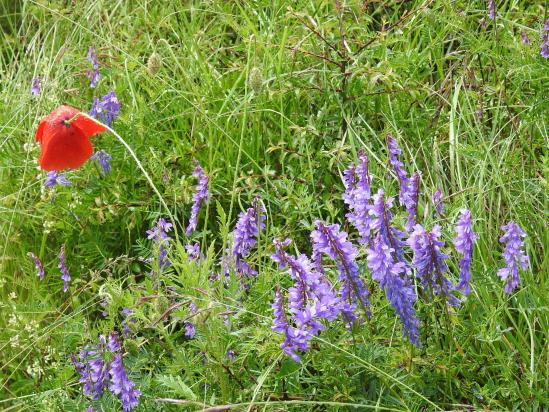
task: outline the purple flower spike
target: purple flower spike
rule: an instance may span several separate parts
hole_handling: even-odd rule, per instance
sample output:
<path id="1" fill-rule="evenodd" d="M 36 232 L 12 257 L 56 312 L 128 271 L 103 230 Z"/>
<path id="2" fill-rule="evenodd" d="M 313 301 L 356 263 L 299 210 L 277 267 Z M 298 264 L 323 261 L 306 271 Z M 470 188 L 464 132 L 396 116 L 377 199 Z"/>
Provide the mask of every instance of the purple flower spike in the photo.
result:
<path id="1" fill-rule="evenodd" d="M 456 231 L 457 235 L 454 239 L 454 244 L 458 252 L 463 255 L 459 263 L 460 273 L 460 280 L 455 290 L 461 290 L 466 297 L 470 294 L 471 266 L 474 243 L 478 238 L 472 229 L 471 216 L 471 212 L 466 209 L 462 209 L 456 227 Z"/>
<path id="2" fill-rule="evenodd" d="M 189 244 L 185 246 L 185 249 L 188 255 L 189 262 L 190 261 L 195 261 L 199 262 L 201 259 L 200 249 L 200 245 L 199 243 L 195 243 L 193 244 Z"/>
<path id="3" fill-rule="evenodd" d="M 135 389 L 135 385 L 133 381 L 130 380 L 123 365 L 122 359 L 122 355 L 119 353 L 114 356 L 112 363 L 111 361 L 109 372 L 111 379 L 110 391 L 122 401 L 123 411 L 127 412 L 131 411 L 137 407 L 139 403 L 140 391 Z"/>
<path id="4" fill-rule="evenodd" d="M 526 236 L 526 233 L 514 222 L 512 221 L 500 228 L 506 233 L 499 239 L 500 243 L 505 243 L 505 248 L 503 255 L 506 265 L 504 268 L 499 269 L 497 273 L 500 278 L 506 282 L 504 291 L 508 294 L 511 294 L 513 290 L 519 286 L 520 282 L 519 274 L 520 268 L 525 271 L 529 266 L 529 258 L 525 253 L 523 240 Z"/>
<path id="5" fill-rule="evenodd" d="M 393 136 L 389 133 L 387 136 L 387 143 L 389 151 L 389 162 L 398 179 L 400 188 L 399 197 L 399 201 L 401 205 L 405 205 L 406 192 L 407 192 L 409 183 L 409 179 L 407 173 L 404 168 L 404 164 L 398 159 L 402 152 Z"/>
<path id="6" fill-rule="evenodd" d="M 315 221 L 316 230 L 311 233 L 311 237 L 313 246 L 313 251 L 324 254 L 335 261 L 339 274 L 338 278 L 341 283 L 340 292 L 342 303 L 342 313 L 349 323 L 354 322 L 357 318 L 355 311 L 358 302 L 367 316 L 370 316 L 370 311 L 369 292 L 363 280 L 360 278 L 358 265 L 355 260 L 358 252 L 351 242 L 347 240 L 347 233 L 340 230 L 339 224 L 326 225 L 320 221 Z"/>
<path id="7" fill-rule="evenodd" d="M 495 21 L 496 17 L 496 9 L 495 0 L 488 0 L 488 16 L 491 20 Z"/>
<path id="8" fill-rule="evenodd" d="M 198 215 L 200 211 L 201 205 L 207 203 L 209 197 L 208 186 L 208 178 L 201 167 L 198 162 L 195 162 L 195 169 L 192 175 L 198 179 L 198 183 L 196 187 L 195 192 L 193 195 L 193 204 L 191 210 L 191 215 L 188 226 L 186 230 L 186 235 L 189 236 L 196 229 L 197 225 Z"/>
<path id="9" fill-rule="evenodd" d="M 122 316 L 126 317 L 130 316 L 134 314 L 134 311 L 131 309 L 127 308 L 123 308 L 120 313 L 121 313 Z"/>
<path id="10" fill-rule="evenodd" d="M 522 44 L 525 45 L 530 45 L 531 43 L 531 42 L 526 31 L 524 30 L 521 31 L 521 36 Z"/>
<path id="11" fill-rule="evenodd" d="M 92 106 L 89 113 L 92 117 L 101 119 L 99 120 L 110 127 L 115 119 L 119 116 L 120 112 L 120 104 L 116 94 L 113 90 L 111 92 L 105 95 L 99 99 L 94 96 Z"/>
<path id="12" fill-rule="evenodd" d="M 39 95 L 41 90 L 40 87 L 40 78 L 37 76 L 35 76 L 32 81 L 31 92 L 34 96 L 38 96 Z"/>
<path id="13" fill-rule="evenodd" d="M 409 185 L 406 193 L 405 202 L 406 210 L 408 215 L 406 225 L 405 227 L 408 232 L 412 231 L 416 223 L 417 208 L 418 204 L 419 196 L 419 188 L 420 174 L 419 172 L 415 172 L 412 177 L 409 181 Z"/>
<path id="14" fill-rule="evenodd" d="M 405 263 L 403 248 L 406 243 L 402 240 L 405 234 L 393 226 L 392 225 L 392 218 L 393 216 L 390 210 L 393 205 L 394 200 L 391 196 L 386 198 L 383 189 L 379 189 L 377 193 L 373 198 L 373 205 L 370 213 L 372 214 L 373 218 L 372 228 L 380 234 L 388 246 L 393 249 L 397 261 Z"/>
<path id="15" fill-rule="evenodd" d="M 99 150 L 90 157 L 90 160 L 97 161 L 101 167 L 102 169 L 102 175 L 105 176 L 111 171 L 111 167 L 110 162 L 112 158 L 107 152 L 103 150 Z"/>
<path id="16" fill-rule="evenodd" d="M 112 353 L 116 353 L 120 351 L 121 350 L 121 346 L 120 339 L 118 333 L 113 331 L 109 336 L 108 343 L 108 348 Z"/>
<path id="17" fill-rule="evenodd" d="M 50 188 L 56 185 L 70 186 L 71 182 L 66 178 L 65 174 L 60 174 L 56 171 L 51 171 L 47 173 L 47 175 L 46 179 L 44 183 L 44 186 Z"/>
<path id="18" fill-rule="evenodd" d="M 368 266 L 372 274 L 372 278 L 379 283 L 381 288 L 385 290 L 387 298 L 399 316 L 403 325 L 403 335 L 409 338 L 410 342 L 417 346 L 420 346 L 419 321 L 417 318 L 413 305 L 417 298 L 413 283 L 406 274 L 406 268 L 403 262 L 399 262 L 395 263 L 393 256 L 393 249 L 386 245 L 382 236 L 378 234 L 375 240 L 372 248 L 368 250 Z"/>
<path id="19" fill-rule="evenodd" d="M 63 281 L 64 286 L 63 287 L 63 292 L 67 292 L 69 288 L 69 283 L 71 279 L 70 274 L 66 265 L 65 252 L 65 247 L 66 246 L 62 245 L 58 256 L 59 260 L 58 268 L 60 269 L 62 275 L 61 278 Z"/>
<path id="20" fill-rule="evenodd" d="M 541 56 L 545 58 L 549 58 L 549 18 L 548 18 L 545 23 L 543 29 L 541 41 L 540 46 L 540 52 Z"/>
<path id="21" fill-rule="evenodd" d="M 301 358 L 296 352 L 300 351 L 304 352 L 308 350 L 308 342 L 312 337 L 305 328 L 306 326 L 306 322 L 302 322 L 303 329 L 300 330 L 289 325 L 285 315 L 284 306 L 284 300 L 280 288 L 276 289 L 274 302 L 272 306 L 274 315 L 272 330 L 278 332 L 283 332 L 285 336 L 285 341 L 281 344 L 281 348 L 287 356 L 296 362 L 300 362 Z"/>
<path id="22" fill-rule="evenodd" d="M 185 322 L 185 331 L 184 335 L 190 339 L 191 339 L 195 336 L 196 332 L 195 326 L 193 323 L 189 322 Z"/>
<path id="23" fill-rule="evenodd" d="M 259 234 L 265 227 L 265 211 L 261 203 L 260 198 L 255 198 L 251 207 L 245 212 L 241 212 L 233 232 L 232 249 L 231 253 L 235 264 L 238 275 L 256 276 L 257 272 L 251 268 L 244 259 L 249 255 L 250 249 L 254 247 L 257 243 L 257 238 Z M 225 275 L 228 276 L 229 272 L 229 264 L 230 258 L 224 255 L 222 264 Z"/>
<path id="24" fill-rule="evenodd" d="M 332 285 L 326 277 L 321 273 L 315 270 L 313 264 L 306 255 L 300 254 L 297 258 L 289 254 L 283 249 L 290 244 L 289 238 L 283 242 L 275 239 L 274 243 L 277 251 L 270 258 L 278 264 L 280 269 L 285 270 L 296 281 L 293 287 L 289 289 L 288 305 L 293 315 L 295 316 L 302 311 L 310 304 L 315 306 L 315 312 L 317 316 L 332 321 L 339 315 L 340 309 L 339 300 L 333 291 Z"/>
<path id="25" fill-rule="evenodd" d="M 160 270 L 171 265 L 170 261 L 167 257 L 167 246 L 170 240 L 170 238 L 167 233 L 172 229 L 173 225 L 161 217 L 157 222 L 156 226 L 146 232 L 149 240 L 153 240 L 159 247 L 159 257 L 158 262 Z"/>
<path id="26" fill-rule="evenodd" d="M 359 160 L 358 165 L 351 164 L 348 169 L 344 171 L 344 181 L 345 191 L 342 197 L 344 201 L 348 206 L 350 210 L 346 215 L 347 219 L 357 230 L 361 237 L 359 242 L 363 244 L 368 243 L 370 239 L 371 221 L 370 208 L 371 186 L 371 178 L 368 171 L 368 159 L 364 152 L 360 151 L 358 156 Z"/>
<path id="27" fill-rule="evenodd" d="M 36 267 L 37 271 L 37 275 L 40 281 L 44 279 L 45 272 L 44 271 L 44 267 L 41 261 L 34 253 L 30 252 L 26 253 L 33 261 Z"/>
<path id="28" fill-rule="evenodd" d="M 100 335 L 98 344 L 93 347 L 84 349 L 80 351 L 78 359 L 73 353 L 71 357 L 72 362 L 80 376 L 79 382 L 83 385 L 83 391 L 85 396 L 91 397 L 91 399 L 96 400 L 100 398 L 104 390 L 107 386 L 108 376 L 107 368 L 103 358 L 105 350 L 105 339 L 103 335 Z"/>
<path id="29" fill-rule="evenodd" d="M 438 189 L 434 192 L 432 197 L 436 212 L 439 217 L 443 215 L 444 213 L 443 195 L 442 190 Z"/>
<path id="30" fill-rule="evenodd" d="M 445 273 L 448 268 L 445 262 L 449 256 L 441 251 L 445 243 L 439 240 L 441 234 L 440 230 L 440 226 L 436 225 L 432 228 L 431 232 L 427 232 L 421 225 L 417 224 L 414 228 L 414 231 L 408 240 L 408 243 L 413 252 L 413 264 L 416 269 L 416 275 L 420 280 L 422 286 L 425 292 L 429 295 L 434 292 L 435 295 L 444 296 L 448 301 L 450 305 L 455 306 L 459 305 L 459 300 L 450 293 L 453 289 L 451 281 L 446 278 Z"/>
<path id="31" fill-rule="evenodd" d="M 87 72 L 87 76 L 90 80 L 90 86 L 91 88 L 95 88 L 99 82 L 100 76 L 99 66 L 97 61 L 97 57 L 96 57 L 94 48 L 91 46 L 88 50 L 87 57 L 93 68 L 94 69 Z"/>

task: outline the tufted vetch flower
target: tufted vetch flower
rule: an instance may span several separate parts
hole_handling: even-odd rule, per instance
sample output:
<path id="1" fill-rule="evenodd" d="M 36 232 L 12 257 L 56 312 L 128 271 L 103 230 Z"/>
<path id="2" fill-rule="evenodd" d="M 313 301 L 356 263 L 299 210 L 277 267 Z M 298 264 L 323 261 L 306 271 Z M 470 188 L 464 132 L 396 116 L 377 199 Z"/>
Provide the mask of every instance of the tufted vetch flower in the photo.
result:
<path id="1" fill-rule="evenodd" d="M 317 316 L 331 321 L 338 317 L 340 309 L 340 303 L 339 299 L 334 292 L 330 281 L 325 277 L 323 273 L 317 271 L 307 255 L 301 254 L 296 257 L 289 254 L 283 249 L 290 244 L 289 238 L 282 242 L 276 239 L 274 241 L 276 251 L 270 258 L 277 263 L 280 269 L 285 270 L 295 282 L 294 286 L 289 289 L 288 304 L 290 310 L 294 316 L 305 309 L 307 305 L 316 305 L 315 312 Z"/>
<path id="2" fill-rule="evenodd" d="M 250 249 L 257 244 L 257 239 L 260 233 L 265 227 L 265 210 L 258 196 L 246 211 L 240 213 L 232 235 L 232 244 L 230 256 L 226 253 L 222 259 L 223 271 L 227 277 L 229 273 L 229 262 L 235 262 L 236 270 L 239 275 L 255 276 L 258 273 L 250 267 L 245 259 L 250 254 Z"/>
<path id="3" fill-rule="evenodd" d="M 457 290 L 461 290 L 465 296 L 470 295 L 471 266 L 474 244 L 478 237 L 474 232 L 472 228 L 471 217 L 471 212 L 466 209 L 462 209 L 456 227 L 456 231 L 457 235 L 454 239 L 454 243 L 456 250 L 463 255 L 459 263 L 460 272 L 459 277 L 460 281 L 456 287 Z"/>
<path id="4" fill-rule="evenodd" d="M 368 251 L 367 261 L 373 280 L 379 282 L 380 287 L 384 289 L 388 300 L 399 316 L 403 325 L 403 335 L 409 338 L 410 342 L 417 346 L 420 346 L 419 333 L 419 322 L 413 306 L 417 298 L 412 280 L 408 277 L 404 263 L 400 262 L 395 262 L 392 249 L 386 244 L 382 236 L 378 234 L 374 241 L 372 246 Z"/>
<path id="5" fill-rule="evenodd" d="M 203 170 L 198 162 L 195 162 L 195 168 L 193 174 L 198 180 L 197 186 L 193 195 L 193 204 L 191 210 L 191 216 L 186 231 L 186 235 L 188 236 L 196 229 L 197 225 L 198 215 L 200 211 L 201 206 L 208 201 L 209 196 L 208 187 L 208 183 L 209 181 Z"/>
<path id="6" fill-rule="evenodd" d="M 95 56 L 95 51 L 93 47 L 89 47 L 87 55 L 88 60 L 92 66 L 93 70 L 88 70 L 87 76 L 90 80 L 90 87 L 95 88 L 99 82 L 100 76 L 99 66 L 96 55 Z"/>
<path id="7" fill-rule="evenodd" d="M 380 234 L 386 244 L 392 249 L 397 261 L 405 263 L 404 250 L 405 242 L 402 240 L 406 234 L 392 225 L 393 215 L 391 211 L 394 201 L 393 197 L 386 197 L 384 191 L 380 188 L 373 198 L 373 204 L 370 212 L 373 216 L 372 229 L 376 231 Z"/>
<path id="8" fill-rule="evenodd" d="M 505 243 L 505 248 L 503 253 L 503 257 L 505 261 L 505 267 L 498 270 L 497 274 L 505 283 L 505 287 L 504 289 L 507 294 L 511 294 L 513 290 L 519 286 L 520 282 L 519 274 L 520 270 L 527 270 L 529 266 L 529 259 L 524 250 L 524 243 L 522 239 L 526 237 L 526 233 L 521 229 L 519 225 L 512 221 L 500 228 L 506 233 L 499 239 L 500 243 Z"/>
<path id="9" fill-rule="evenodd" d="M 448 268 L 445 262 L 449 256 L 441 251 L 444 246 L 444 242 L 440 240 L 441 232 L 440 226 L 435 225 L 430 232 L 426 231 L 421 225 L 416 224 L 413 232 L 410 236 L 407 242 L 413 252 L 413 264 L 416 269 L 416 274 L 427 296 L 437 295 L 442 296 L 447 300 L 450 305 L 455 306 L 459 304 L 459 300 L 451 293 L 453 289 L 452 283 L 446 276 L 446 272 Z"/>
<path id="10" fill-rule="evenodd" d="M 90 157 L 90 161 L 91 160 L 97 161 L 102 169 L 102 175 L 105 176 L 111 171 L 111 167 L 110 162 L 112 158 L 107 152 L 103 150 L 100 150 L 96 152 Z"/>
<path id="11" fill-rule="evenodd" d="M 346 218 L 357 230 L 360 235 L 360 243 L 368 243 L 370 239 L 371 221 L 370 208 L 371 186 L 371 179 L 368 169 L 368 159 L 364 152 L 360 151 L 358 155 L 359 160 L 357 165 L 353 164 L 348 167 L 344 172 L 344 178 L 343 180 L 345 188 L 342 198 L 349 208 L 350 211 L 346 214 Z"/>
<path id="12" fill-rule="evenodd" d="M 401 205 L 405 205 L 405 200 L 407 189 L 408 191 L 409 179 L 407 173 L 404 168 L 404 164 L 402 162 L 399 158 L 402 152 L 397 142 L 390 132 L 387 136 L 387 142 L 389 153 L 389 162 L 393 170 L 397 177 L 399 184 L 400 188 L 399 195 L 399 201 Z"/>
<path id="13" fill-rule="evenodd" d="M 93 118 L 98 118 L 105 124 L 110 127 L 115 119 L 119 116 L 120 112 L 120 103 L 115 92 L 112 91 L 107 94 L 103 96 L 99 99 L 94 96 L 92 106 L 89 113 Z"/>
<path id="14" fill-rule="evenodd" d="M 67 179 L 65 174 L 60 174 L 56 171 L 51 171 L 47 173 L 46 179 L 44 182 L 44 187 L 46 187 L 50 188 L 56 185 L 70 186 L 71 182 Z"/>
<path id="15" fill-rule="evenodd" d="M 63 281 L 63 292 L 67 292 L 69 288 L 69 283 L 71 279 L 70 274 L 66 265 L 65 251 L 65 247 L 66 246 L 62 245 L 58 256 L 59 262 L 58 267 L 60 270 L 62 275 L 61 278 Z"/>
<path id="16" fill-rule="evenodd" d="M 358 305 L 369 318 L 370 312 L 369 292 L 364 282 L 360 277 L 358 265 L 356 259 L 358 252 L 351 242 L 347 240 L 347 233 L 341 230 L 338 224 L 327 225 L 320 221 L 315 222 L 316 229 L 311 234 L 311 238 L 314 252 L 323 254 L 334 260 L 339 274 L 340 288 L 339 293 L 341 298 L 342 312 L 348 323 L 351 323 L 357 320 L 356 311 Z"/>
<path id="17" fill-rule="evenodd" d="M 157 243 L 159 250 L 159 256 L 158 261 L 159 269 L 161 270 L 171 265 L 171 261 L 167 258 L 168 250 L 167 248 L 170 240 L 168 233 L 172 230 L 173 225 L 162 218 L 159 218 L 155 226 L 146 232 L 148 240 L 153 240 L 156 245 Z"/>
<path id="18" fill-rule="evenodd" d="M 26 253 L 31 259 L 35 265 L 37 271 L 37 275 L 40 281 L 44 279 L 45 272 L 44 271 L 44 267 L 40 259 L 34 253 L 30 252 Z"/>
<path id="19" fill-rule="evenodd" d="M 37 76 L 35 76 L 32 81 L 31 92 L 32 94 L 36 96 L 40 94 L 40 78 Z"/>
<path id="20" fill-rule="evenodd" d="M 116 353 L 111 363 L 110 362 L 109 372 L 111 379 L 109 390 L 121 400 L 124 412 L 130 412 L 138 406 L 141 393 L 139 390 L 135 389 L 135 385 L 133 381 L 129 379 L 123 364 L 122 358 L 122 354 Z"/>

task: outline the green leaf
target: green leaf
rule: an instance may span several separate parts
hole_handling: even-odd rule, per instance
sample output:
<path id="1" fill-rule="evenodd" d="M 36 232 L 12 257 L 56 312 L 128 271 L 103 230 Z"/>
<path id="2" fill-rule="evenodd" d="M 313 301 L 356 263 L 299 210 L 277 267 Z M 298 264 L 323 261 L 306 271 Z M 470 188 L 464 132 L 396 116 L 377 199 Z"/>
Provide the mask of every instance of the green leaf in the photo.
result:
<path id="1" fill-rule="evenodd" d="M 156 379 L 158 383 L 164 386 L 172 391 L 176 395 L 181 398 L 185 399 L 196 400 L 197 398 L 191 388 L 186 384 L 185 384 L 180 376 L 162 375 Z"/>

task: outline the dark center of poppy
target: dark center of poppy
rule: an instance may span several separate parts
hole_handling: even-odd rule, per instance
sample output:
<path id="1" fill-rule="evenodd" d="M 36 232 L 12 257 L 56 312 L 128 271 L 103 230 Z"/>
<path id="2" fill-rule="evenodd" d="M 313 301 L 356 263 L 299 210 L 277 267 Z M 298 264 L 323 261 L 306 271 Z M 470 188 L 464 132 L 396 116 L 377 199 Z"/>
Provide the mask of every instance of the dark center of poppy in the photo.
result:
<path id="1" fill-rule="evenodd" d="M 65 118 L 65 119 L 61 121 L 61 125 L 62 124 L 66 126 L 69 127 L 71 123 L 71 119 L 73 118 L 70 117 L 69 117 Z"/>

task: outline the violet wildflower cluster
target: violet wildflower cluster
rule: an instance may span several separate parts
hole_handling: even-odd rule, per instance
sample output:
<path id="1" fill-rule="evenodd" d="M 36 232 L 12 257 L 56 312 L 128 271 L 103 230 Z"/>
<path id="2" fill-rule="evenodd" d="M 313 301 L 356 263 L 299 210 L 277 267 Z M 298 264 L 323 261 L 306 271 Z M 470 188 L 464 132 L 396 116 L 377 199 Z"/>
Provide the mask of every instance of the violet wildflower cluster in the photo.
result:
<path id="1" fill-rule="evenodd" d="M 105 176 L 111 171 L 111 167 L 110 162 L 112 158 L 107 152 L 103 150 L 100 150 L 96 152 L 90 157 L 90 160 L 97 161 L 102 169 L 102 175 Z"/>
<path id="2" fill-rule="evenodd" d="M 381 234 L 378 234 L 369 250 L 367 259 L 369 268 L 372 275 L 372 279 L 379 282 L 381 288 L 385 290 L 387 298 L 399 316 L 403 325 L 403 335 L 409 338 L 410 342 L 417 346 L 420 346 L 419 322 L 413 306 L 417 298 L 413 282 L 407 274 L 406 267 L 403 262 L 396 262 L 394 258 L 394 249 L 390 248 L 385 242 Z"/>
<path id="3" fill-rule="evenodd" d="M 40 87 L 40 78 L 37 76 L 36 76 L 32 78 L 31 93 L 35 96 L 39 95 L 41 90 Z"/>
<path id="4" fill-rule="evenodd" d="M 410 179 L 406 194 L 405 201 L 406 211 L 408 215 L 406 223 L 405 228 L 408 232 L 412 231 L 416 223 L 416 219 L 417 209 L 419 198 L 419 192 L 420 174 L 419 172 L 415 172 Z"/>
<path id="5" fill-rule="evenodd" d="M 105 124 L 110 127 L 115 119 L 119 116 L 120 110 L 120 104 L 116 94 L 113 90 L 107 94 L 103 96 L 99 99 L 94 96 L 92 106 L 89 113 L 93 118 L 99 119 Z"/>
<path id="6" fill-rule="evenodd" d="M 71 356 L 72 362 L 80 376 L 79 382 L 82 384 L 84 395 L 94 400 L 100 399 L 104 392 L 107 389 L 121 400 L 124 412 L 130 412 L 138 406 L 141 392 L 135 388 L 135 384 L 128 376 L 122 360 L 122 346 L 118 335 L 115 331 L 109 335 L 108 342 L 103 335 L 100 336 L 98 345 L 81 350 L 78 358 L 73 354 Z M 107 360 L 112 357 L 110 364 Z"/>
<path id="7" fill-rule="evenodd" d="M 459 300 L 451 293 L 453 289 L 452 283 L 446 276 L 446 272 L 448 268 L 445 262 L 449 256 L 441 251 L 444 246 L 444 242 L 439 239 L 441 234 L 441 229 L 439 225 L 435 225 L 430 232 L 426 231 L 421 225 L 417 224 L 414 228 L 414 232 L 410 236 L 407 242 L 413 252 L 413 264 L 416 270 L 416 274 L 427 296 L 437 295 L 442 296 L 453 306 L 459 305 Z"/>
<path id="8" fill-rule="evenodd" d="M 299 316 L 296 316 L 296 326 L 289 325 L 284 308 L 284 299 L 280 288 L 276 289 L 274 302 L 272 306 L 274 315 L 272 330 L 278 332 L 283 332 L 285 337 L 284 341 L 281 345 L 282 350 L 292 359 L 296 362 L 300 362 L 301 359 L 297 352 L 306 352 L 309 348 L 309 341 L 325 327 L 315 319 L 312 306 L 307 307 L 307 309 L 299 313 Z"/>
<path id="9" fill-rule="evenodd" d="M 186 231 L 186 235 L 189 236 L 196 229 L 197 225 L 198 215 L 200 211 L 201 206 L 208 201 L 209 195 L 208 189 L 208 185 L 209 181 L 202 168 L 198 162 L 195 162 L 195 168 L 193 174 L 198 180 L 197 186 L 193 195 L 193 204 L 191 210 L 191 216 Z"/>
<path id="10" fill-rule="evenodd" d="M 236 270 L 239 275 L 256 276 L 257 272 L 251 268 L 245 260 L 251 249 L 256 245 L 258 236 L 265 227 L 265 211 L 259 197 L 254 199 L 250 208 L 245 212 L 241 212 L 238 219 L 233 232 L 231 255 L 236 267 Z M 223 262 L 223 269 L 227 277 L 229 273 L 228 267 L 230 258 L 224 255 Z"/>
<path id="11" fill-rule="evenodd" d="M 58 268 L 59 268 L 62 275 L 61 278 L 63 281 L 63 292 L 65 293 L 68 291 L 69 287 L 69 283 L 71 279 L 70 274 L 66 265 L 65 250 L 65 245 L 62 245 L 58 257 L 59 261 Z"/>
<path id="12" fill-rule="evenodd" d="M 319 317 L 329 320 L 333 320 L 339 315 L 339 301 L 332 289 L 332 285 L 324 275 L 316 270 L 308 257 L 304 254 L 299 254 L 297 258 L 287 253 L 284 249 L 291 244 L 290 238 L 282 242 L 275 238 L 274 243 L 276 251 L 270 258 L 277 263 L 281 270 L 286 270 L 290 276 L 295 282 L 294 286 L 289 289 L 289 296 L 288 298 L 290 311 L 295 315 L 306 308 L 307 305 L 316 305 L 315 311 Z"/>
<path id="13" fill-rule="evenodd" d="M 26 253 L 31 259 L 36 267 L 37 273 L 39 280 L 43 280 L 45 275 L 43 263 L 41 261 L 34 253 L 30 252 Z"/>
<path id="14" fill-rule="evenodd" d="M 161 270 L 171 265 L 171 263 L 167 256 L 168 251 L 167 248 L 170 238 L 167 233 L 172 230 L 173 225 L 162 218 L 160 218 L 154 227 L 146 231 L 149 240 L 153 240 L 155 244 L 159 246 L 159 252 L 158 265 L 160 270 Z"/>
<path id="15" fill-rule="evenodd" d="M 385 196 L 384 190 L 380 188 L 377 193 L 373 198 L 373 204 L 371 209 L 371 213 L 373 217 L 372 229 L 376 230 L 380 234 L 384 241 L 393 251 L 398 261 L 405 262 L 404 253 L 404 247 L 406 243 L 403 240 L 405 233 L 396 228 L 392 223 L 393 215 L 391 211 L 394 202 L 394 198 Z"/>
<path id="16" fill-rule="evenodd" d="M 505 248 L 503 253 L 503 257 L 505 261 L 505 267 L 498 270 L 497 275 L 505 282 L 505 286 L 504 290 L 507 294 L 511 294 L 514 289 L 518 287 L 520 283 L 520 279 L 519 275 L 520 269 L 527 270 L 529 266 L 529 261 L 528 257 L 524 251 L 524 243 L 522 239 L 526 237 L 526 233 L 514 222 L 512 221 L 500 228 L 506 233 L 498 240 L 502 243 L 505 243 Z"/>
<path id="17" fill-rule="evenodd" d="M 87 55 L 88 60 L 92 66 L 93 70 L 88 70 L 87 76 L 90 80 L 90 87 L 95 88 L 99 82 L 100 76 L 99 66 L 96 55 L 95 56 L 95 51 L 93 47 L 89 47 Z"/>
<path id="18" fill-rule="evenodd" d="M 339 294 L 341 298 L 341 311 L 348 323 L 352 323 L 358 319 L 356 311 L 359 306 L 370 317 L 370 311 L 369 292 L 364 282 L 360 277 L 358 265 L 356 259 L 358 252 L 351 242 L 347 240 L 347 233 L 341 229 L 339 224 L 327 225 L 320 221 L 315 221 L 316 230 L 311 233 L 311 237 L 313 249 L 316 253 L 325 255 L 336 262 L 336 266 L 339 274 L 340 287 Z"/>
<path id="19" fill-rule="evenodd" d="M 442 190 L 438 189 L 433 193 L 432 198 L 435 209 L 436 214 L 440 217 L 443 216 L 444 212 L 443 195 Z"/>
<path id="20" fill-rule="evenodd" d="M 44 181 L 44 186 L 50 188 L 56 185 L 70 186 L 71 182 L 67 179 L 65 174 L 60 174 L 56 171 L 51 171 L 47 173 L 47 176 L 45 182 Z"/>
<path id="21" fill-rule="evenodd" d="M 284 249 L 291 243 L 289 239 L 282 242 L 278 240 L 274 241 L 276 251 L 270 258 L 278 264 L 280 269 L 286 270 L 295 282 L 288 292 L 288 303 L 292 324 L 290 324 L 286 317 L 282 292 L 278 289 L 273 306 L 275 317 L 273 325 L 273 331 L 285 332 L 285 339 L 281 347 L 287 355 L 297 362 L 301 361 L 297 351 L 306 352 L 309 348 L 309 341 L 321 331 L 325 326 L 319 322 L 323 319 L 331 321 L 337 318 L 341 309 L 340 300 L 335 294 L 329 280 L 321 273 L 316 270 L 307 255 L 301 254 L 295 257 L 287 253 Z"/>
<path id="22" fill-rule="evenodd" d="M 542 34 L 540 46 L 540 55 L 545 58 L 549 58 L 549 17 L 545 22 L 542 30 Z"/>
<path id="23" fill-rule="evenodd" d="M 192 244 L 188 244 L 184 247 L 188 255 L 189 261 L 199 261 L 202 259 L 200 251 L 200 243 L 196 242 Z"/>
<path id="24" fill-rule="evenodd" d="M 459 277 L 460 281 L 456 287 L 457 290 L 461 290 L 466 297 L 470 294 L 471 268 L 471 264 L 472 260 L 474 243 L 478 238 L 472 229 L 471 216 L 471 212 L 466 209 L 462 209 L 456 227 L 456 231 L 457 235 L 454 239 L 454 244 L 457 251 L 463 255 L 459 263 L 460 272 Z"/>
<path id="25" fill-rule="evenodd" d="M 416 217 L 419 195 L 420 173 L 416 172 L 409 178 L 402 162 L 399 158 L 402 152 L 397 142 L 391 134 L 387 134 L 387 141 L 389 152 L 389 162 L 398 179 L 400 188 L 399 191 L 399 203 L 404 206 L 405 206 L 408 217 L 407 222 L 405 227 L 408 232 L 412 231 L 416 221 Z"/>
<path id="26" fill-rule="evenodd" d="M 75 354 L 71 354 L 71 360 L 80 377 L 79 381 L 82 385 L 84 395 L 94 400 L 99 399 L 107 387 L 108 382 L 108 369 L 104 360 L 104 356 L 106 348 L 106 340 L 102 334 L 99 338 L 99 343 L 93 348 L 88 347 L 81 350 L 77 359 Z"/>
<path id="27" fill-rule="evenodd" d="M 402 153 L 402 152 L 396 141 L 390 132 L 387 136 L 387 142 L 389 153 L 389 162 L 393 170 L 397 177 L 399 184 L 400 189 L 399 194 L 399 201 L 401 205 L 405 204 L 406 193 L 408 188 L 409 180 L 407 173 L 404 168 L 404 164 L 400 161 L 399 157 Z"/>
<path id="28" fill-rule="evenodd" d="M 190 339 L 194 338 L 196 331 L 195 324 L 189 321 L 185 321 L 184 323 L 185 327 L 185 331 L 184 335 Z M 191 315 L 195 315 L 198 311 L 196 305 L 192 301 L 189 305 L 189 312 Z"/>
<path id="29" fill-rule="evenodd" d="M 130 336 L 131 330 L 130 331 L 129 323 L 135 323 L 135 320 L 130 318 L 134 313 L 134 311 L 128 308 L 123 308 L 120 313 L 124 318 L 124 319 L 121 324 L 124 336 L 127 338 Z"/>
<path id="30" fill-rule="evenodd" d="M 523 45 L 530 45 L 531 43 L 530 39 L 526 31 L 524 30 L 522 30 L 521 33 L 521 40 Z"/>
<path id="31" fill-rule="evenodd" d="M 369 243 L 372 219 L 370 213 L 371 179 L 368 169 L 368 159 L 364 152 L 360 151 L 358 156 L 359 160 L 358 165 L 352 164 L 344 172 L 344 181 L 345 190 L 342 196 L 344 203 L 347 204 L 350 210 L 345 216 L 348 220 L 357 230 L 360 236 L 359 242 L 364 244 Z"/>
<path id="32" fill-rule="evenodd" d="M 121 400 L 124 412 L 131 411 L 137 407 L 139 403 L 139 399 L 141 392 L 135 388 L 134 381 L 130 380 L 127 374 L 122 361 L 122 353 L 116 353 L 113 360 L 110 365 L 109 372 L 111 379 L 109 390 Z"/>
<path id="33" fill-rule="evenodd" d="M 495 20 L 496 18 L 496 9 L 495 0 L 488 0 L 488 16 L 491 20 Z"/>

